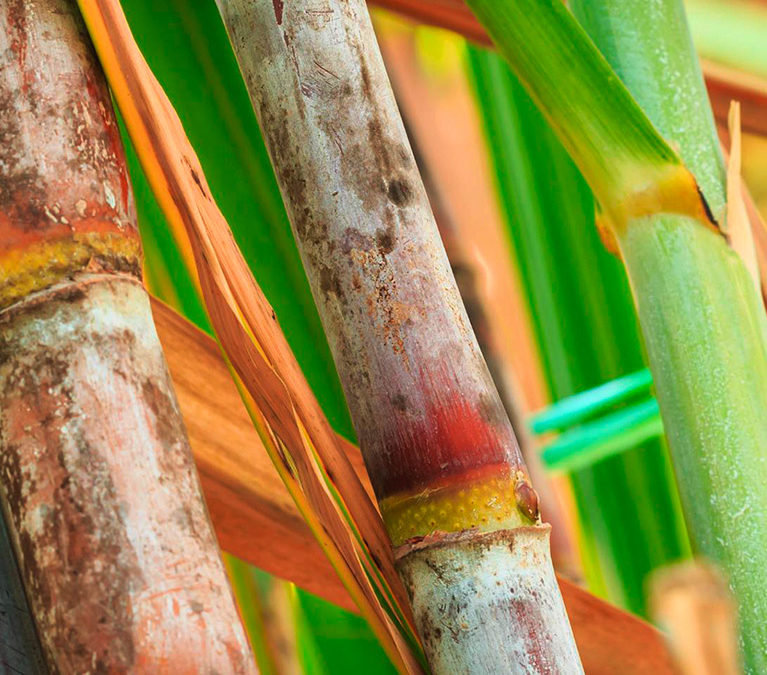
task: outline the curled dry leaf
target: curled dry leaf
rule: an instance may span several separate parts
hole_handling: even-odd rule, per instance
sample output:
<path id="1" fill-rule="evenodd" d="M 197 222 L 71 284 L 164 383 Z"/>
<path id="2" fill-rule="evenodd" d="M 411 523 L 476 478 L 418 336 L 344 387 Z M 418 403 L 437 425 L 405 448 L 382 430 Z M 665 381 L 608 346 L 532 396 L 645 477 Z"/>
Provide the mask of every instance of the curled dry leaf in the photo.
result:
<path id="1" fill-rule="evenodd" d="M 203 296 L 219 340 L 253 420 L 276 467 L 301 512 L 356 603 L 400 672 L 421 673 L 417 643 L 404 590 L 394 568 L 391 549 L 381 518 L 343 452 L 290 349 L 271 308 L 249 270 L 211 193 L 199 162 L 168 99 L 138 50 L 117 0 L 77 0 L 146 175 L 175 235 L 183 239 L 185 233 L 191 246 Z"/>

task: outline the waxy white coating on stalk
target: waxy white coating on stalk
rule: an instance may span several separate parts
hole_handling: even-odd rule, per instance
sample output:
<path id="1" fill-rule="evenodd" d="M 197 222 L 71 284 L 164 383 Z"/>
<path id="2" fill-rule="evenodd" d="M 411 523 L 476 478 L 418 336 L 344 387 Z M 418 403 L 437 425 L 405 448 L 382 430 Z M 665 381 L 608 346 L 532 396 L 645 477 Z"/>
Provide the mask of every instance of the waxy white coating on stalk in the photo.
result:
<path id="1" fill-rule="evenodd" d="M 513 486 L 495 498 L 519 505 L 519 521 L 537 520 L 537 498 L 528 482 L 512 430 L 481 355 L 458 293 L 385 71 L 363 0 L 217 0 L 261 125 L 300 250 L 342 382 L 369 473 L 379 499 L 429 493 L 438 480 L 468 481 L 470 475 L 504 476 Z M 536 635 L 521 638 L 543 666 L 554 662 L 565 673 L 580 673 L 580 663 L 548 555 L 548 538 L 541 544 L 534 527 L 511 534 L 520 548 L 494 548 L 493 563 L 514 573 L 515 564 L 543 565 L 537 599 L 529 594 L 521 615 L 492 615 L 483 597 L 465 596 L 475 647 L 431 664 L 434 673 L 487 672 L 474 657 L 494 650 L 505 663 L 517 663 L 519 648 L 495 641 L 497 634 L 523 636 L 530 622 L 558 643 L 539 642 Z M 440 642 L 461 626 L 449 623 L 440 636 L 432 635 L 431 655 L 441 654 Z M 440 582 L 427 575 L 417 577 L 427 587 L 410 590 L 430 598 Z M 484 536 L 472 530 L 464 535 L 469 543 Z M 451 555 L 452 541 L 433 554 Z M 431 556 L 428 540 L 419 556 Z M 541 620 L 557 623 L 544 628 Z M 466 580 L 475 578 L 466 568 Z"/>
<path id="2" fill-rule="evenodd" d="M 414 545 L 401 547 L 396 551 L 398 567 L 411 597 L 415 619 L 430 665 L 435 672 L 456 675 L 498 674 L 535 675 L 544 673 L 574 675 L 583 672 L 558 591 L 550 554 L 548 525 L 489 533 L 464 532 L 457 535 L 437 533 Z"/>

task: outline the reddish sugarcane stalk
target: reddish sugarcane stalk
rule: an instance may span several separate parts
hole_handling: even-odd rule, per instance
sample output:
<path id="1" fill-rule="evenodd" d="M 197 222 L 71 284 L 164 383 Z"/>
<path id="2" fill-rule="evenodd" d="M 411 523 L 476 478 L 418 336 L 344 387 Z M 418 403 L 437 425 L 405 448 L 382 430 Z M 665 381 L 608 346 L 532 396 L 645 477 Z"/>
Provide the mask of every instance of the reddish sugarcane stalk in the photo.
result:
<path id="1" fill-rule="evenodd" d="M 74 3 L 64 0 L 18 0 L 0 4 L 0 131 L 0 433 L 0 495 L 27 594 L 50 669 L 55 672 L 257 673 L 238 618 L 199 486 L 180 414 L 140 278 L 140 245 L 122 148 L 108 93 Z"/>
<path id="2" fill-rule="evenodd" d="M 320 7 L 308 0 L 253 3 L 242 0 L 219 0 L 219 5 L 254 104 L 337 365 L 368 470 L 412 603 L 420 634 L 433 672 L 580 672 L 581 668 L 551 566 L 547 525 L 540 524 L 537 495 L 532 489 L 510 424 L 481 355 L 462 304 L 389 85 L 364 2 L 328 0 Z"/>

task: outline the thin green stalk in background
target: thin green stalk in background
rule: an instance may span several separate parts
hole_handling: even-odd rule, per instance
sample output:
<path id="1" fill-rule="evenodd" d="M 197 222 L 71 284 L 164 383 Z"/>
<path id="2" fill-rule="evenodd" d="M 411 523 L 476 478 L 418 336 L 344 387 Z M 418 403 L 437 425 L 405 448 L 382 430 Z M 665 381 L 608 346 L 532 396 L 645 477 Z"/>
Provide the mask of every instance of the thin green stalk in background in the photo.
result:
<path id="1" fill-rule="evenodd" d="M 739 604 L 742 653 L 749 673 L 767 673 L 767 548 L 767 482 L 764 478 L 767 430 L 767 322 L 762 301 L 741 258 L 730 249 L 719 227 L 726 226 L 724 171 L 704 90 L 680 3 L 674 0 L 649 4 L 643 1 L 609 0 L 579 4 L 588 26 L 661 132 L 668 136 L 693 171 L 705 203 L 667 143 L 647 145 L 649 122 L 630 97 L 609 92 L 622 87 L 568 11 L 556 0 L 470 0 L 470 4 L 554 127 L 586 177 L 610 220 L 609 227 L 628 270 L 691 535 L 699 551 L 722 567 Z M 581 120 L 595 112 L 589 124 Z M 624 153 L 633 153 L 635 164 Z"/>
<path id="2" fill-rule="evenodd" d="M 495 171 L 496 184 L 515 258 L 531 309 L 532 325 L 539 346 L 546 383 L 555 401 L 643 367 L 638 325 L 626 278 L 619 261 L 605 250 L 594 225 L 594 205 L 590 190 L 536 107 L 500 56 L 480 48 L 468 47 L 468 61 Z M 624 454 L 572 472 L 571 481 L 576 499 L 584 571 L 591 590 L 634 612 L 645 615 L 645 578 L 652 569 L 688 554 L 687 538 L 665 448 L 654 440 Z"/>

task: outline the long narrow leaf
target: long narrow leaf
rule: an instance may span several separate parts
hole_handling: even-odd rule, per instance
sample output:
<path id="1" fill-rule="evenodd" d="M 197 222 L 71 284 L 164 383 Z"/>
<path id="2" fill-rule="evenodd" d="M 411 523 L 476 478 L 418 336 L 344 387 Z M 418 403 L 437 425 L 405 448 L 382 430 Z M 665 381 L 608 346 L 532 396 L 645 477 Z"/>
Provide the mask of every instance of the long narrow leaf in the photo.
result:
<path id="1" fill-rule="evenodd" d="M 119 5 L 113 0 L 80 0 L 80 7 L 146 174 L 170 223 L 185 230 L 191 243 L 203 293 L 213 325 L 239 380 L 252 416 L 290 492 L 363 613 L 401 671 L 418 672 L 420 667 L 411 647 L 415 640 L 405 610 L 404 592 L 394 570 L 390 549 L 379 515 L 341 451 L 278 326 L 273 313 L 236 246 L 227 225 L 211 195 L 197 159 L 169 102 L 137 49 Z"/>

